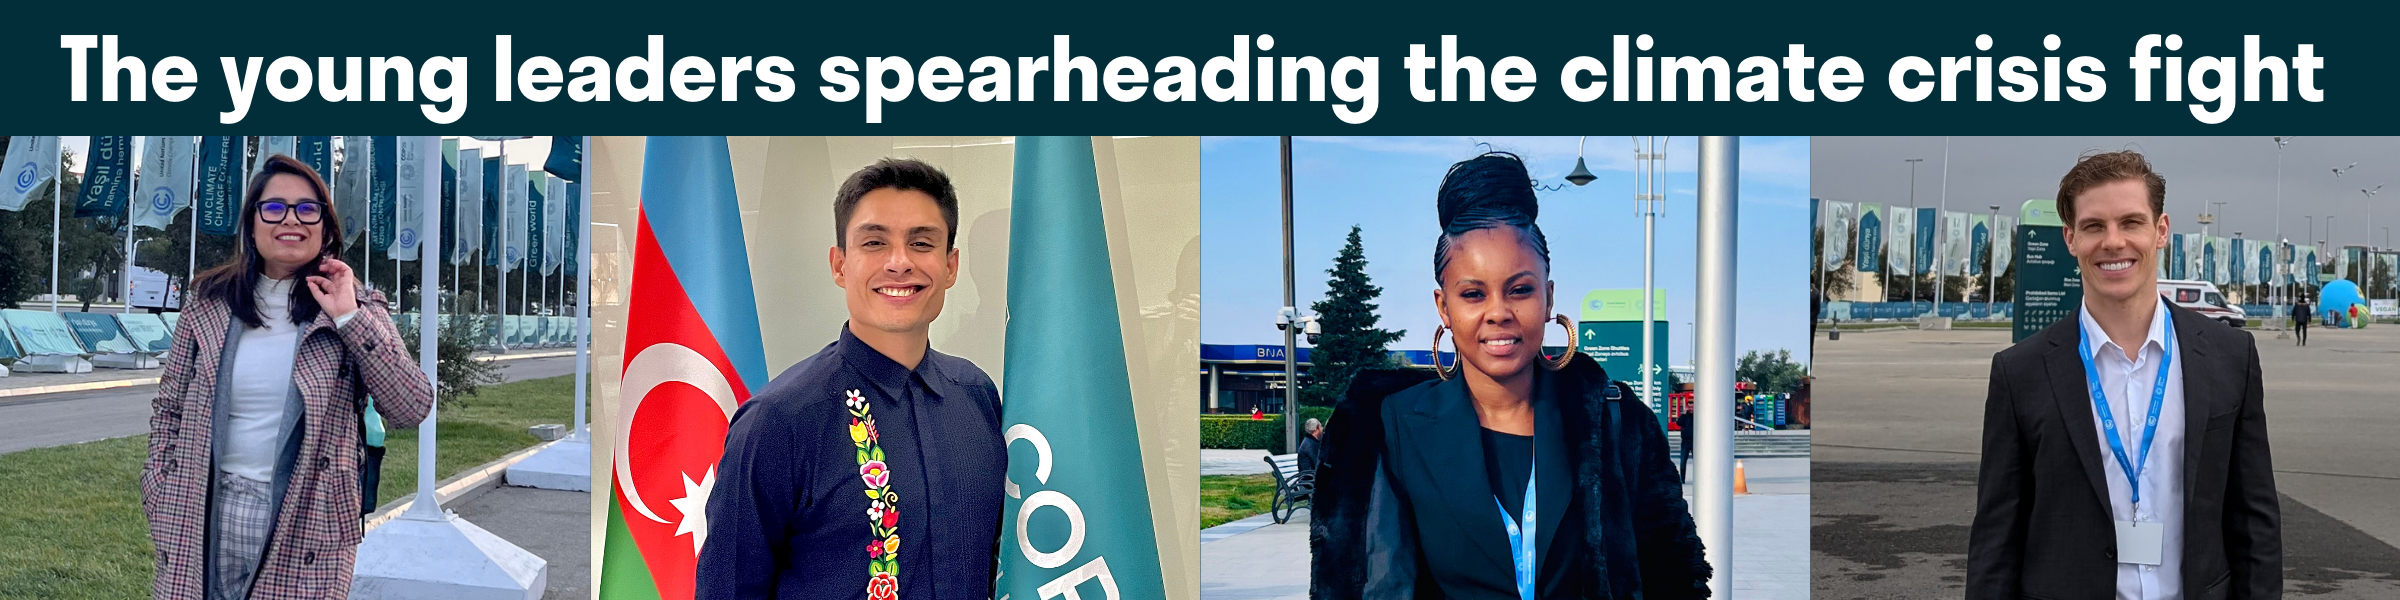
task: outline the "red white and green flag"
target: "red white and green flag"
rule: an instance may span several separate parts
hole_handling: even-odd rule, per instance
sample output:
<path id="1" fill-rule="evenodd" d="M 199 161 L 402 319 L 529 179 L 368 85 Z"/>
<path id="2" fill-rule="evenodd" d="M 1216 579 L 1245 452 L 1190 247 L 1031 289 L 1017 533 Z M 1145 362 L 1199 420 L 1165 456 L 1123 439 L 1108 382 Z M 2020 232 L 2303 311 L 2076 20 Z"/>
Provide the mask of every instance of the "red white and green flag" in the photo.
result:
<path id="1" fill-rule="evenodd" d="M 611 459 L 614 501 L 609 506 L 598 597 L 604 600 L 648 599 L 687 600 L 693 597 L 696 560 L 707 534 L 706 507 L 731 414 L 768 381 L 727 144 L 724 137 L 648 137 L 628 315 L 616 442 Z"/>

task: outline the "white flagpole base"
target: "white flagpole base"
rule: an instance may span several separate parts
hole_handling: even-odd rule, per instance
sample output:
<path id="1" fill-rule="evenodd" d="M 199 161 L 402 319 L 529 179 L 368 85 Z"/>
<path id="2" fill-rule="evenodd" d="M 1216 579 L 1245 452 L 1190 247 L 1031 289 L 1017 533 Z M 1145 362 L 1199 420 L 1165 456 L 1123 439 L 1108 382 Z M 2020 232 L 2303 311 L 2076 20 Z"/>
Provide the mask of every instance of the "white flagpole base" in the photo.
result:
<path id="1" fill-rule="evenodd" d="M 95 355 L 89 359 L 90 365 L 95 367 L 117 369 L 155 369 L 160 367 L 160 363 L 150 355 L 134 353 L 111 353 Z"/>
<path id="2" fill-rule="evenodd" d="M 591 446 L 587 436 L 573 435 L 533 454 L 506 469 L 505 482 L 512 486 L 569 491 L 588 492 L 592 490 L 590 479 Z"/>
<path id="3" fill-rule="evenodd" d="M 6 365 L 0 365 L 0 377 L 6 377 L 10 375 L 10 371 Z"/>
<path id="4" fill-rule="evenodd" d="M 398 517 L 370 531 L 360 545 L 349 597 L 353 600 L 392 600 L 433 598 L 468 600 L 535 600 L 542 597 L 546 589 L 547 561 L 445 510 L 438 521 Z"/>
<path id="5" fill-rule="evenodd" d="M 92 363 L 74 355 L 37 355 L 19 359 L 13 366 L 16 370 L 37 373 L 61 373 L 74 374 L 89 373 L 93 368 Z"/>

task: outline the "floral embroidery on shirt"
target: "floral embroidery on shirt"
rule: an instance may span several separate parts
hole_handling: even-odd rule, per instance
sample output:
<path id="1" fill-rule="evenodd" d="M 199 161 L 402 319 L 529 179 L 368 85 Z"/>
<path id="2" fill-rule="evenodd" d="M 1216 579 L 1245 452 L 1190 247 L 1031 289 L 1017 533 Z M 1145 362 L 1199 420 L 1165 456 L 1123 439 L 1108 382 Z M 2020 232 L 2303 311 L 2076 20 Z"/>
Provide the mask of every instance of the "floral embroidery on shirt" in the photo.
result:
<path id="1" fill-rule="evenodd" d="M 890 474 L 869 403 L 857 389 L 846 390 L 846 405 L 852 418 L 848 426 L 850 436 L 856 446 L 859 475 L 871 504 L 866 512 L 870 524 L 871 540 L 866 547 L 870 577 L 866 590 L 869 600 L 895 600 L 898 596 L 897 571 L 897 555 L 900 545 L 897 529 L 898 513 L 897 499 L 890 486 Z"/>

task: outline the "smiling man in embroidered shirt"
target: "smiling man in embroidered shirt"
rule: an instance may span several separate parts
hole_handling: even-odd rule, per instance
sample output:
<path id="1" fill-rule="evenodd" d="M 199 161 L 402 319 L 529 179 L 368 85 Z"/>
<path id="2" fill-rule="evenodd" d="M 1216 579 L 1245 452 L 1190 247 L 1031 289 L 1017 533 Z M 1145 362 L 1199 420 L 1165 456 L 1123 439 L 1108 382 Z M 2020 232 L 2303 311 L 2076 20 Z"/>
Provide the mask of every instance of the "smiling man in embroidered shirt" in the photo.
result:
<path id="1" fill-rule="evenodd" d="M 2162 300 L 2156 286 L 2158 252 L 2168 241 L 2164 180 L 2138 152 L 2086 154 L 2062 180 L 2056 199 L 2066 242 L 2081 267 L 2083 298 L 2078 318 L 2064 320 L 1994 356 L 1985 417 L 1977 509 L 1970 536 L 1967 598 L 2251 599 L 2280 597 L 2282 585 L 2279 506 L 2271 468 L 2258 354 L 2252 337 Z"/>
<path id="2" fill-rule="evenodd" d="M 947 175 L 921 161 L 886 159 L 852 174 L 833 202 L 838 244 L 827 251 L 834 284 L 844 289 L 849 319 L 835 342 L 781 374 L 732 418 L 708 509 L 709 531 L 697 565 L 696 597 L 704 599 L 800 598 L 812 600 L 990 598 L 1007 457 L 1000 433 L 998 389 L 973 363 L 929 349 L 929 329 L 958 273 L 957 198 Z"/>

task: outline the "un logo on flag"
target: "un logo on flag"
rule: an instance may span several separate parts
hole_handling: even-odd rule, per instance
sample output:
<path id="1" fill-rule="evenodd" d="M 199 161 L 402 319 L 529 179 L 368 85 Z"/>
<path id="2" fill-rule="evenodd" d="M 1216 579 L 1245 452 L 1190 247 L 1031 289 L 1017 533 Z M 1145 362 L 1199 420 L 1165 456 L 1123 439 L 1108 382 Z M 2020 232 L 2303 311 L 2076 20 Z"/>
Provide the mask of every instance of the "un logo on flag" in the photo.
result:
<path id="1" fill-rule="evenodd" d="M 39 168 L 37 163 L 27 162 L 18 172 L 13 181 L 13 191 L 20 194 L 29 191 L 34 185 Z"/>
<path id="2" fill-rule="evenodd" d="M 417 235 L 416 231 L 403 229 L 398 235 L 399 243 L 402 247 L 413 247 L 417 242 Z"/>
<path id="3" fill-rule="evenodd" d="M 173 208 L 174 194 L 173 189 L 166 187 L 159 187 L 154 191 L 151 201 L 152 208 L 155 213 L 163 215 L 168 213 Z"/>

